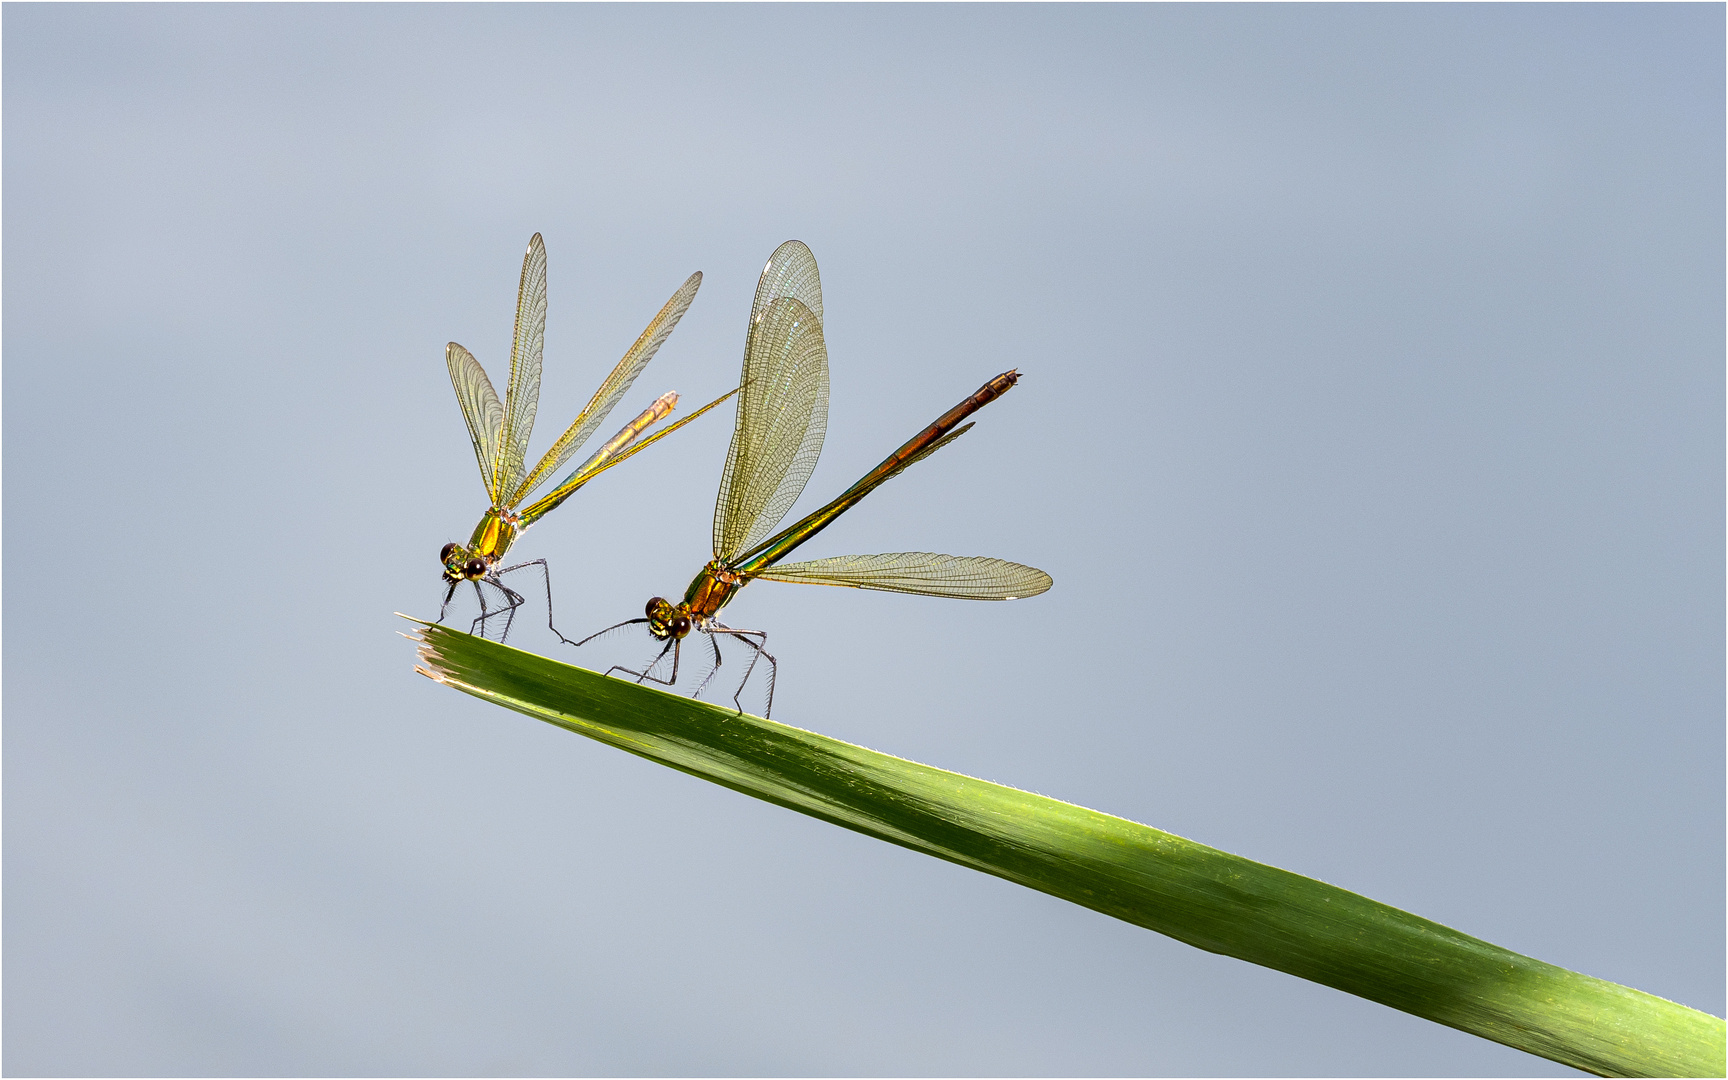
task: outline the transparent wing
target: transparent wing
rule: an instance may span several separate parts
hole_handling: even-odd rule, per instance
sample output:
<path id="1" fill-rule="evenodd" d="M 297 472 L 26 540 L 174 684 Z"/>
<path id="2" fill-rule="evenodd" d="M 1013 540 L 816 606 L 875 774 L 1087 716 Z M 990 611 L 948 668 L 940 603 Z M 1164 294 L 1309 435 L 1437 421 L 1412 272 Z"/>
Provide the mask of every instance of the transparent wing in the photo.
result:
<path id="1" fill-rule="evenodd" d="M 597 473 L 607 461 L 615 458 L 628 447 L 637 442 L 645 431 L 674 410 L 680 397 L 676 392 L 669 391 L 656 400 L 645 410 L 625 425 L 610 439 L 605 442 L 585 461 L 572 472 L 571 476 Z"/>
<path id="2" fill-rule="evenodd" d="M 713 528 L 714 550 L 718 558 L 730 556 L 767 535 L 800 493 L 819 454 L 825 433 L 827 394 L 826 352 L 820 340 L 823 309 L 820 281 L 815 257 L 801 241 L 789 240 L 778 247 L 760 274 L 749 321 L 734 433 L 717 499 Z M 786 353 L 788 327 L 785 313 L 771 321 L 769 316 L 776 300 L 794 300 L 813 318 L 817 346 L 821 349 L 820 398 L 798 440 L 786 424 L 797 424 L 800 405 L 786 378 L 788 365 L 796 361 Z M 771 434 L 797 446 L 782 466 L 782 445 L 767 442 Z M 776 512 L 770 512 L 774 494 L 786 488 L 790 494 Z M 791 461 L 801 461 L 801 471 L 792 468 Z M 776 424 L 770 412 L 786 422 Z M 797 332 L 807 337 L 808 330 L 801 327 Z"/>
<path id="3" fill-rule="evenodd" d="M 1035 568 L 995 558 L 912 552 L 886 554 L 842 556 L 805 562 L 776 565 L 758 575 L 760 579 L 858 588 L 972 600 L 1011 600 L 1044 593 L 1054 584 L 1048 574 Z"/>
<path id="4" fill-rule="evenodd" d="M 489 498 L 496 504 L 498 495 L 495 484 L 500 430 L 504 415 L 504 409 L 486 373 L 471 353 L 458 343 L 450 342 L 447 346 L 447 365 L 453 386 L 470 435 Z"/>
<path id="5" fill-rule="evenodd" d="M 558 505 L 592 476 L 603 470 L 604 462 L 619 458 L 621 452 L 637 440 L 645 430 L 675 409 L 678 396 L 674 391 L 663 395 L 627 424 L 591 456 L 589 460 L 557 484 L 549 494 L 518 514 L 518 528 L 525 528 Z"/>
<path id="6" fill-rule="evenodd" d="M 727 561 L 769 534 L 800 494 L 818 458 L 825 433 L 829 387 L 826 352 L 819 320 L 800 300 L 785 295 L 772 301 L 751 325 L 734 427 L 715 511 L 713 534 L 715 557 Z"/>
<path id="7" fill-rule="evenodd" d="M 790 297 L 799 301 L 821 322 L 825 319 L 819 276 L 815 259 L 806 245 L 796 240 L 790 240 L 779 246 L 768 261 L 760 277 L 751 312 L 750 329 L 746 345 L 747 351 L 761 316 L 775 299 Z"/>
<path id="8" fill-rule="evenodd" d="M 511 358 L 511 371 L 505 402 L 505 417 L 495 475 L 495 490 L 500 493 L 512 492 L 520 485 L 528 443 L 534 423 L 540 387 L 547 300 L 545 251 L 540 233 L 530 239 L 521 275 Z"/>
<path id="9" fill-rule="evenodd" d="M 692 422 L 720 404 L 738 391 L 732 390 L 680 420 L 667 426 L 644 438 L 640 437 L 642 431 L 668 411 L 663 405 L 676 399 L 676 394 L 668 393 L 624 428 L 587 461 L 558 483 L 553 490 L 519 513 L 520 527 L 524 528 L 554 508 L 575 491 L 601 473 L 621 463 L 660 439 Z"/>
<path id="10" fill-rule="evenodd" d="M 702 281 L 702 276 L 699 272 L 691 275 L 654 318 L 595 393 L 586 407 L 509 496 L 509 506 L 515 506 L 563 465 L 596 431 L 671 333 L 691 304 Z"/>

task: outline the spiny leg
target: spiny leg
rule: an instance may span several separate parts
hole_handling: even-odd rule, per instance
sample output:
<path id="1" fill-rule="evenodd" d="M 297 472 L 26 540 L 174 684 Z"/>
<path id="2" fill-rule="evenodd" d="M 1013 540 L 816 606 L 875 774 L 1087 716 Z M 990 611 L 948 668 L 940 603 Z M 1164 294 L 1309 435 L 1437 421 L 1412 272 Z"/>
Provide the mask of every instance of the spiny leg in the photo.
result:
<path id="1" fill-rule="evenodd" d="M 505 596 L 505 606 L 491 613 L 484 613 L 474 622 L 481 637 L 485 636 L 485 627 L 489 620 L 504 616 L 504 627 L 497 640 L 501 643 L 505 641 L 512 626 L 515 612 L 526 602 L 521 595 L 503 584 L 495 574 L 490 574 L 482 580 L 498 590 Z M 479 581 L 475 587 L 479 590 Z"/>
<path id="2" fill-rule="evenodd" d="M 670 675 L 664 680 L 657 679 L 653 674 L 658 665 L 662 662 L 665 654 L 665 648 L 654 662 L 647 667 L 644 673 L 645 678 L 669 687 L 675 685 L 678 675 L 681 657 L 682 639 L 675 637 L 671 639 L 673 663 Z"/>
<path id="3" fill-rule="evenodd" d="M 681 639 L 673 638 L 643 671 L 638 672 L 620 665 L 615 665 L 606 672 L 607 677 L 615 671 L 621 671 L 637 676 L 637 683 L 647 680 L 668 686 L 674 685 L 677 677 L 681 647 Z M 664 680 L 655 678 L 651 673 L 670 649 L 673 653 L 673 669 L 670 677 Z"/>
<path id="4" fill-rule="evenodd" d="M 580 641 L 568 643 L 575 647 L 579 647 L 604 635 L 625 626 L 650 622 L 648 618 L 636 618 L 619 623 L 592 634 Z"/>
<path id="5" fill-rule="evenodd" d="M 487 616 L 488 608 L 481 584 L 480 579 L 470 579 L 476 594 L 481 613 L 471 624 L 470 633 L 474 634 L 478 632 Z"/>
<path id="6" fill-rule="evenodd" d="M 759 659 L 766 658 L 770 664 L 764 718 L 771 714 L 773 696 L 777 681 L 777 659 L 765 650 L 766 632 L 758 630 L 747 630 L 739 631 L 726 628 L 755 651 L 737 690 L 734 695 L 734 702 L 741 714 L 743 711 L 740 696 L 753 672 L 755 664 Z M 756 635 L 760 640 L 755 642 L 747 635 Z"/>
<path id="7" fill-rule="evenodd" d="M 547 600 L 548 624 L 549 628 L 561 642 L 571 645 L 579 644 L 568 639 L 558 631 L 553 621 L 553 606 L 549 580 L 549 568 L 546 560 L 544 558 L 518 564 L 499 570 L 496 576 L 501 577 L 505 574 L 535 566 L 541 567 Z"/>
<path id="8" fill-rule="evenodd" d="M 435 623 L 441 624 L 446 616 L 448 608 L 459 583 L 459 581 L 451 581 L 448 586 L 445 596 L 441 605 L 438 617 L 435 621 Z"/>
<path id="9" fill-rule="evenodd" d="M 493 583 L 505 593 L 509 604 L 504 627 L 498 639 L 500 643 L 504 642 L 513 626 L 514 616 L 519 608 L 524 605 L 525 599 L 522 595 L 509 588 L 495 578 Z"/>
<path id="10" fill-rule="evenodd" d="M 715 622 L 712 633 L 726 633 L 734 636 L 748 645 L 755 651 L 734 696 L 734 702 L 741 714 L 743 710 L 740 699 L 742 691 L 747 684 L 758 659 L 767 659 L 770 664 L 770 670 L 764 719 L 771 714 L 773 693 L 777 679 L 777 659 L 765 650 L 766 631 L 731 628 Z M 758 637 L 760 641 L 751 641 L 751 635 Z"/>
<path id="11" fill-rule="evenodd" d="M 723 661 L 717 642 L 713 634 L 707 635 L 714 654 L 714 663 L 711 669 L 703 678 L 691 696 L 694 698 L 699 696 L 717 673 Z"/>

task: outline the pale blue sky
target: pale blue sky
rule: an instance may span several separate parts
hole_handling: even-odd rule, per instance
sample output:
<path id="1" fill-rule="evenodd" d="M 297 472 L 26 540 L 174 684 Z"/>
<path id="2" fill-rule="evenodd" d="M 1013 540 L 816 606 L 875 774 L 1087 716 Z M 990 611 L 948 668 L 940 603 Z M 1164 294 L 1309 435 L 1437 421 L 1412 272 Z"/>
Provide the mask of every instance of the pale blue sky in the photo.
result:
<path id="1" fill-rule="evenodd" d="M 547 363 L 536 448 L 545 447 L 668 294 L 698 268 L 706 284 L 628 406 L 672 388 L 704 401 L 735 378 L 754 275 L 781 240 L 805 240 L 822 265 L 834 401 L 813 506 L 998 370 L 1026 373 L 966 439 L 882 490 L 808 548 L 809 556 L 915 549 L 1012 557 L 1053 573 L 1049 595 L 1001 606 L 759 584 L 728 613 L 769 632 L 782 664 L 776 719 L 1091 806 L 1329 881 L 1549 961 L 1723 1013 L 1723 9 L 1719 6 L 4 6 L 5 1071 L 11 1074 L 1565 1074 L 1546 1062 L 768 806 L 477 702 L 418 678 L 391 611 L 434 612 L 439 546 L 466 536 L 485 501 L 443 368 L 443 343 L 459 339 L 501 377 L 522 247 L 539 230 L 550 254 Z M 683 587 L 704 558 L 729 411 L 610 473 L 527 535 L 519 551 L 551 560 L 567 626 L 596 629 Z"/>

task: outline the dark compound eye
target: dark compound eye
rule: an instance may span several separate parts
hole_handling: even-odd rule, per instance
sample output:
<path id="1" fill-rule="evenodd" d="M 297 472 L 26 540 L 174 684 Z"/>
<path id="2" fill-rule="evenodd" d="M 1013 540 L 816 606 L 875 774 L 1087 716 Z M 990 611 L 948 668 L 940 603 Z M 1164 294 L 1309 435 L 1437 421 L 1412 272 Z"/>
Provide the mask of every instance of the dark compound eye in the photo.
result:
<path id="1" fill-rule="evenodd" d="M 672 620 L 671 626 L 673 634 L 677 637 L 681 638 L 689 633 L 691 626 L 691 622 L 689 618 L 684 616 L 679 616 Z"/>
<path id="2" fill-rule="evenodd" d="M 457 549 L 456 543 L 447 543 L 441 550 L 439 558 L 441 563 L 448 563 L 450 557 Z"/>
<path id="3" fill-rule="evenodd" d="M 666 604 L 665 598 L 657 597 L 653 597 L 647 603 L 645 607 L 645 614 L 648 618 L 652 619 L 655 615 L 656 610 Z"/>
<path id="4" fill-rule="evenodd" d="M 481 559 L 477 557 L 469 560 L 465 565 L 464 570 L 466 575 L 471 578 L 478 578 L 484 576 L 486 568 L 485 562 Z"/>

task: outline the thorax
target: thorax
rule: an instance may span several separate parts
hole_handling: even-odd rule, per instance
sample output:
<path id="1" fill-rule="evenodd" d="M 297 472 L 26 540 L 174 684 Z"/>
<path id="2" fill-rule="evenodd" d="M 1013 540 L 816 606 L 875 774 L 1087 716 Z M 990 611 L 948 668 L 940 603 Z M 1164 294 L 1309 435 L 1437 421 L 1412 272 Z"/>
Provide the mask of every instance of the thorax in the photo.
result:
<path id="1" fill-rule="evenodd" d="M 715 561 L 711 561 L 696 577 L 689 586 L 681 606 L 685 608 L 693 619 L 704 621 L 713 618 L 747 580 Z"/>
<path id="2" fill-rule="evenodd" d="M 484 559 L 489 565 L 501 559 L 514 542 L 518 532 L 517 516 L 510 512 L 491 507 L 477 525 L 468 544 L 468 550 L 474 556 Z"/>

